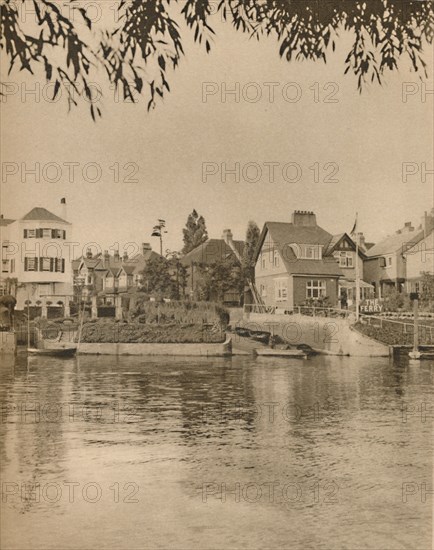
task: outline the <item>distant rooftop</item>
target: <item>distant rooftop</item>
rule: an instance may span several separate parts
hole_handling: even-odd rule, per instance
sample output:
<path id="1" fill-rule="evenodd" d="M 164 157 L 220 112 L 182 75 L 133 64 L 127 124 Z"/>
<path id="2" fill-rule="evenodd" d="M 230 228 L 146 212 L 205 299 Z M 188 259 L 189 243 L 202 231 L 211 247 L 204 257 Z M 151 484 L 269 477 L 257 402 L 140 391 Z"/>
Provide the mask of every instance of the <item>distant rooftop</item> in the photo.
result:
<path id="1" fill-rule="evenodd" d="M 35 207 L 20 220 L 48 221 L 55 221 L 67 224 L 70 223 L 59 217 L 46 209 L 42 207 Z"/>

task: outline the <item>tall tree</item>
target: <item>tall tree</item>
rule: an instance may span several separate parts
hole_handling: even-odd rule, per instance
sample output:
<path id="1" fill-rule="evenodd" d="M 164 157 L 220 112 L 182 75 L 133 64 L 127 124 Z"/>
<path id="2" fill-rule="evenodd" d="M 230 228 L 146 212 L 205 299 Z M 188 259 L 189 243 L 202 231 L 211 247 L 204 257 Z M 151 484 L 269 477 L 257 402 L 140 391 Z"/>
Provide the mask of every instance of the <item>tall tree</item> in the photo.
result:
<path id="1" fill-rule="evenodd" d="M 198 286 L 199 298 L 203 300 L 223 302 L 226 293 L 232 291 L 236 293 L 238 299 L 242 299 L 244 284 L 244 279 L 242 269 L 238 262 L 232 255 L 227 258 L 218 260 L 208 265 L 202 264 L 198 266 L 199 281 Z"/>
<path id="2" fill-rule="evenodd" d="M 184 246 L 182 250 L 182 254 L 186 254 L 204 242 L 208 239 L 208 237 L 205 220 L 202 215 L 200 217 L 196 210 L 193 210 L 191 214 L 189 215 L 186 224 L 186 226 L 183 230 L 183 238 Z"/>
<path id="3" fill-rule="evenodd" d="M 142 272 L 144 285 L 144 289 L 151 294 L 155 294 L 160 297 L 170 297 L 174 291 L 173 286 L 173 280 L 171 274 L 171 270 L 169 262 L 164 258 L 160 256 L 150 258 Z"/>
<path id="4" fill-rule="evenodd" d="M 99 28 L 86 8 L 74 1 L 58 3 L 53 0 L 1 0 L 0 48 L 5 50 L 10 69 L 15 66 L 37 76 L 40 68 L 53 86 L 53 97 L 58 96 L 62 87 L 71 107 L 82 96 L 89 104 L 92 117 L 101 116 L 101 111 L 92 100 L 95 91 L 91 77 L 92 67 L 104 69 L 110 83 L 120 90 L 126 100 L 135 101 L 145 88 L 149 93 L 148 109 L 153 108 L 157 99 L 169 91 L 168 71 L 177 67 L 184 52 L 180 31 L 183 19 L 188 29 L 194 31 L 194 38 L 209 53 L 215 32 L 210 25 L 215 14 L 238 30 L 258 39 L 270 35 L 279 46 L 279 55 L 288 61 L 303 59 L 326 62 L 340 36 L 351 32 L 352 42 L 344 61 L 346 73 L 350 71 L 357 77 L 357 86 L 360 91 L 366 82 L 381 82 L 387 70 L 397 70 L 400 57 L 406 57 L 415 71 L 427 76 L 426 65 L 422 55 L 424 45 L 433 41 L 434 10 L 432 1 L 382 0 L 222 0 L 218 2 L 211 0 L 122 0 L 114 5 L 115 24 L 113 28 Z M 21 14 L 25 4 L 27 14 L 35 13 L 34 25 L 28 26 Z M 101 2 L 103 10 L 108 2 Z"/>
<path id="5" fill-rule="evenodd" d="M 254 282 L 255 265 L 254 258 L 254 254 L 259 240 L 260 234 L 260 230 L 258 226 L 254 221 L 250 220 L 248 224 L 243 252 L 243 267 L 245 271 L 245 276 Z"/>

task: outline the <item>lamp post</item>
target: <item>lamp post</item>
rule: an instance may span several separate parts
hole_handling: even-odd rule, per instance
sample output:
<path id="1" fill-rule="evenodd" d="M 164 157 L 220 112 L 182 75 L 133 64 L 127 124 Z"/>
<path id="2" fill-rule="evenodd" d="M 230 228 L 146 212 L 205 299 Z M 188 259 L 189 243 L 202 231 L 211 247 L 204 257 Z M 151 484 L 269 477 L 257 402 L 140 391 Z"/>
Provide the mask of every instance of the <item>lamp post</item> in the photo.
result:
<path id="1" fill-rule="evenodd" d="M 160 241 L 160 255 L 163 256 L 163 233 L 167 233 L 168 232 L 164 230 L 166 221 L 162 219 L 158 219 L 158 223 L 153 227 L 153 230 L 151 236 L 154 236 L 159 237 Z"/>

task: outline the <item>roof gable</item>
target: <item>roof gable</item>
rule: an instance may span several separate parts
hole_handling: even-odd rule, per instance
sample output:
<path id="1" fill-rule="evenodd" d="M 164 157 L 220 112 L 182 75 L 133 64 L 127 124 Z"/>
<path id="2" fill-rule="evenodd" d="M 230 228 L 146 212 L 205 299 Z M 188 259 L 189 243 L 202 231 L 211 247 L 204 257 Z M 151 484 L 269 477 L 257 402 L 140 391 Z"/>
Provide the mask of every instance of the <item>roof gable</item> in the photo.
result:
<path id="1" fill-rule="evenodd" d="M 405 232 L 395 233 L 388 236 L 368 250 L 367 250 L 366 254 L 368 258 L 401 252 L 403 253 L 424 238 L 424 231 L 413 231 L 411 232 Z"/>
<path id="2" fill-rule="evenodd" d="M 209 239 L 201 244 L 181 258 L 180 260 L 183 265 L 189 265 L 192 263 L 197 263 L 210 264 L 235 256 L 229 245 L 222 239 Z M 244 245 L 244 241 L 237 241 L 233 241 L 235 247 L 239 254 L 243 255 Z"/>
<path id="3" fill-rule="evenodd" d="M 29 220 L 38 221 L 54 221 L 70 225 L 70 223 L 57 216 L 43 207 L 35 207 L 25 215 L 21 220 L 26 221 L 31 221 Z"/>

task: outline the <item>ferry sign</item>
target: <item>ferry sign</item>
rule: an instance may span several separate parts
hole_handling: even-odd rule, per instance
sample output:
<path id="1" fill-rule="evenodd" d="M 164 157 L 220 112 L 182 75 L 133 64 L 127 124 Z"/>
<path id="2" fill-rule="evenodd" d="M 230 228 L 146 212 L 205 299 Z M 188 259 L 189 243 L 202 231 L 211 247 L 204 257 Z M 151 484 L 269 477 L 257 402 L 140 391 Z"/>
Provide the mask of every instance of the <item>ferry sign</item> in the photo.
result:
<path id="1" fill-rule="evenodd" d="M 368 314 L 381 313 L 383 310 L 383 305 L 380 301 L 379 299 L 366 299 L 359 307 L 359 312 L 364 314 Z"/>

